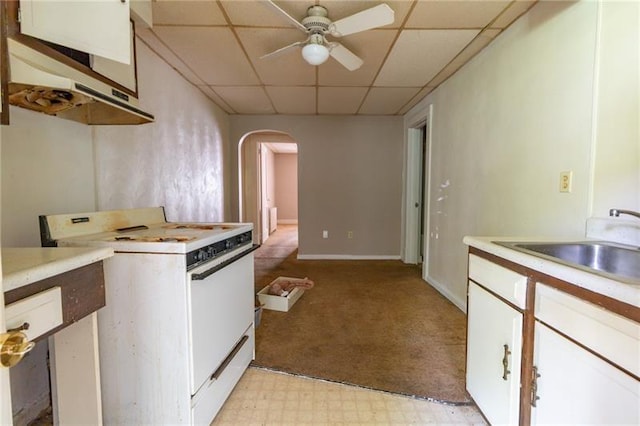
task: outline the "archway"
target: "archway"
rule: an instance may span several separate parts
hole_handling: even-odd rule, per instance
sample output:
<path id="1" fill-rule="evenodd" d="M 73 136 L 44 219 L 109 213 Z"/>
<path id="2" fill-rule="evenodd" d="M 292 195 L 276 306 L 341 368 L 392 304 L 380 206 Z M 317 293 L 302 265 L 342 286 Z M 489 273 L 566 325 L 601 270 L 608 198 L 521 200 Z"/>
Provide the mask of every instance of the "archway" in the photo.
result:
<path id="1" fill-rule="evenodd" d="M 277 227 L 277 223 L 298 223 L 298 175 L 297 171 L 298 159 L 298 143 L 287 133 L 270 130 L 260 130 L 246 133 L 238 142 L 238 188 L 239 192 L 238 205 L 238 217 L 241 222 L 250 222 L 254 224 L 254 243 L 262 244 Z"/>

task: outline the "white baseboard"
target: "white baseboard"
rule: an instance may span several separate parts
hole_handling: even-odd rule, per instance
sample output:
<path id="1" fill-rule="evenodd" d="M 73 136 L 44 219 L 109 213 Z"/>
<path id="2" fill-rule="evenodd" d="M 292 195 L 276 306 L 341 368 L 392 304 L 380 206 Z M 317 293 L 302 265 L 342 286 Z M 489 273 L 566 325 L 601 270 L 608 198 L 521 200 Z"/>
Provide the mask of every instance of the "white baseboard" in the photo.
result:
<path id="1" fill-rule="evenodd" d="M 466 298 L 463 300 L 456 295 L 451 292 L 449 288 L 443 285 L 436 280 L 431 277 L 427 277 L 426 281 L 440 293 L 455 305 L 463 312 L 466 314 Z"/>
<path id="2" fill-rule="evenodd" d="M 278 219 L 277 222 L 277 224 L 290 225 L 296 225 L 298 224 L 298 220 L 296 219 Z"/>
<path id="3" fill-rule="evenodd" d="M 303 260 L 400 260 L 400 255 L 358 255 L 326 254 L 308 255 L 304 255 L 298 254 L 296 259 Z"/>

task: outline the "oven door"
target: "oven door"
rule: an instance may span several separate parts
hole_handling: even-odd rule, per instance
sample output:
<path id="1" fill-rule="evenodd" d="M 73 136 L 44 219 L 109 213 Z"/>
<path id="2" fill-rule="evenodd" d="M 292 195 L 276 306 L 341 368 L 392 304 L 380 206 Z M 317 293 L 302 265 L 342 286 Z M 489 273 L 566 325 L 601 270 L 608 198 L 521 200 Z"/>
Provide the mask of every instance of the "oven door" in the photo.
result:
<path id="1" fill-rule="evenodd" d="M 252 325 L 254 318 L 254 270 L 253 253 L 249 251 L 238 256 L 231 253 L 223 258 L 214 260 L 189 272 L 190 306 L 189 342 L 191 349 L 191 394 L 195 395 L 199 388 L 213 376 L 243 337 L 246 330 Z"/>

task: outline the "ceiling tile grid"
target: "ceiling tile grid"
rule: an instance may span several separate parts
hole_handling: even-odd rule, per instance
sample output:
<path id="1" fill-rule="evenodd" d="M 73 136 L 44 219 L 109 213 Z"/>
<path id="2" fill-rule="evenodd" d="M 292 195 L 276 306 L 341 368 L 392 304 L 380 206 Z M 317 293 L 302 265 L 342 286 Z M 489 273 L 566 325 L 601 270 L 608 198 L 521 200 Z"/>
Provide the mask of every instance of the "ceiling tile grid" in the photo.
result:
<path id="1" fill-rule="evenodd" d="M 274 0 L 275 7 L 266 0 L 153 0 L 153 28 L 138 31 L 139 38 L 175 69 L 229 114 L 285 114 L 402 115 L 453 74 L 535 4 L 536 0 L 403 0 L 386 1 L 362 0 Z M 326 34 L 328 43 L 339 42 L 363 61 L 361 67 L 351 72 L 332 57 L 319 66 L 311 66 L 301 57 L 301 50 L 308 36 L 293 20 L 301 22 L 310 6 L 321 5 L 327 9 L 329 19 L 334 22 L 384 3 L 394 11 L 394 19 L 391 24 L 337 38 Z M 297 44 L 265 59 L 261 57 L 291 44 Z"/>

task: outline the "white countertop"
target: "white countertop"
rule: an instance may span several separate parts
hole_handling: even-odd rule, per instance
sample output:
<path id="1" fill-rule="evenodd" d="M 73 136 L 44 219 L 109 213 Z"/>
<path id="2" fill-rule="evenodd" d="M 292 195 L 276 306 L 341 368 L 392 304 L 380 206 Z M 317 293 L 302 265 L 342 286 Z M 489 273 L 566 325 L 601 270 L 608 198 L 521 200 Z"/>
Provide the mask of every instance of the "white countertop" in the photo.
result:
<path id="1" fill-rule="evenodd" d="M 51 248 L 1 248 L 2 272 L 2 284 L 5 292 L 26 285 L 75 269 L 106 259 L 114 255 L 113 248 L 76 248 L 55 247 Z"/>
<path id="2" fill-rule="evenodd" d="M 515 250 L 494 243 L 491 241 L 523 241 L 532 242 L 536 241 L 545 242 L 558 240 L 505 237 L 476 237 L 466 236 L 463 241 L 468 245 L 542 273 L 556 277 L 562 280 L 592 291 L 635 306 L 640 308 L 640 284 L 624 283 L 578 269 Z"/>

